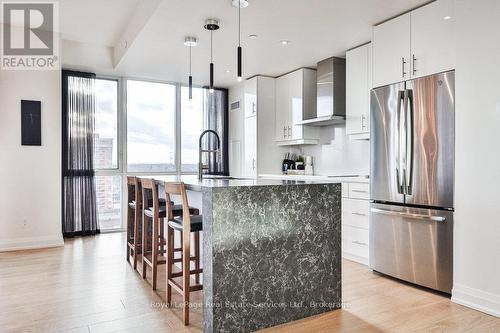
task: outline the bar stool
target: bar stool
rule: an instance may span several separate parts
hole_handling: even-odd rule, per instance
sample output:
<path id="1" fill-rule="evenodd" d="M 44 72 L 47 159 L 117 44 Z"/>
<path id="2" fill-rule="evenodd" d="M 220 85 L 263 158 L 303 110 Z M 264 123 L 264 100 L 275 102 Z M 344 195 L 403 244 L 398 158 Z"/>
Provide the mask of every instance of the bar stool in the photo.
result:
<path id="1" fill-rule="evenodd" d="M 142 244 L 142 276 L 145 280 L 148 265 L 152 270 L 152 286 L 153 290 L 156 290 L 157 273 L 157 266 L 166 263 L 166 261 L 163 257 L 165 243 L 160 244 L 160 239 L 163 238 L 163 228 L 160 228 L 159 203 L 157 182 L 153 179 L 142 179 L 142 198 L 143 202 L 152 202 L 152 207 L 143 207 Z M 152 228 L 148 229 L 151 221 Z"/>
<path id="2" fill-rule="evenodd" d="M 183 213 L 183 206 L 173 204 L 168 197 L 168 200 L 158 198 L 158 183 L 153 179 L 142 179 L 142 202 L 147 202 L 149 207 L 145 206 L 142 210 L 143 214 L 142 235 L 142 267 L 142 276 L 145 280 L 148 266 L 152 268 L 152 288 L 156 291 L 157 279 L 157 266 L 166 263 L 166 241 L 164 235 L 163 221 L 167 216 L 167 207 L 171 208 L 173 216 L 181 216 Z M 199 214 L 199 209 L 187 206 L 189 214 Z M 175 249 L 175 251 L 181 251 L 181 249 Z"/>
<path id="3" fill-rule="evenodd" d="M 189 325 L 189 306 L 190 292 L 201 290 L 203 289 L 203 285 L 199 283 L 199 274 L 204 271 L 200 268 L 200 237 L 199 233 L 203 230 L 202 225 L 203 219 L 201 215 L 191 215 L 188 210 L 188 201 L 184 183 L 165 183 L 165 192 L 168 211 L 167 244 L 167 304 L 171 306 L 172 287 L 183 296 L 183 316 L 185 325 Z M 181 235 L 181 255 L 182 271 L 174 273 L 173 268 L 174 263 L 178 261 L 174 259 L 174 230 L 180 231 Z M 180 195 L 184 212 L 182 216 L 178 217 L 174 216 L 170 200 L 170 195 Z M 191 233 L 194 233 L 194 257 L 191 256 Z M 190 276 L 195 274 L 195 284 L 190 286 Z M 175 281 L 175 277 L 182 277 L 182 284 Z M 195 270 L 191 270 L 191 261 L 194 261 Z"/>
<path id="4" fill-rule="evenodd" d="M 137 263 L 141 245 L 140 228 L 140 224 L 141 218 L 140 214 L 141 200 L 139 184 L 140 184 L 137 177 L 128 176 L 127 179 L 128 200 L 127 211 L 127 235 L 126 258 L 130 264 L 130 257 L 133 256 L 133 268 L 137 270 Z"/>

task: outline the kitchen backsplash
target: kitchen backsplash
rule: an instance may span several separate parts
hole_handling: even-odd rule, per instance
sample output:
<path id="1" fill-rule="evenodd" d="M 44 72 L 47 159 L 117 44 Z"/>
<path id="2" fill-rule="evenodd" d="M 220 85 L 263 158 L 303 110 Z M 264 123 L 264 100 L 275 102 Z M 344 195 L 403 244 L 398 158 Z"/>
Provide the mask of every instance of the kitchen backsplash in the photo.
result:
<path id="1" fill-rule="evenodd" d="M 346 130 L 345 125 L 336 125 L 321 128 L 321 135 L 320 144 L 317 145 L 305 146 L 295 149 L 297 154 L 313 156 L 314 172 L 317 175 L 343 175 L 352 174 L 369 175 L 370 165 L 370 142 L 366 140 L 351 140 L 346 134 Z"/>

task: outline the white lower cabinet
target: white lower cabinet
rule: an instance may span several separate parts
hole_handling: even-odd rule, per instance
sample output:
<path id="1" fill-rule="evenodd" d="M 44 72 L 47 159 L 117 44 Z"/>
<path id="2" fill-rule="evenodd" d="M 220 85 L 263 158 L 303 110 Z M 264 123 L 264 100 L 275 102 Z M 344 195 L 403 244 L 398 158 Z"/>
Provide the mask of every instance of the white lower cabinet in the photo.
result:
<path id="1" fill-rule="evenodd" d="M 342 254 L 344 258 L 358 262 L 367 265 L 369 256 L 369 184 L 363 183 L 350 183 L 346 182 L 342 184 Z"/>

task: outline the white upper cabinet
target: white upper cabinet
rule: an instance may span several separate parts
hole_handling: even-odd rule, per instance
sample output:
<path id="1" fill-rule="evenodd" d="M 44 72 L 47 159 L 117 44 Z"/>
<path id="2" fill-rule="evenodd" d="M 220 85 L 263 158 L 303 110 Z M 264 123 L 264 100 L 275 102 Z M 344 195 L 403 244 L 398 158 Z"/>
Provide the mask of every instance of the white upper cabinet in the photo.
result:
<path id="1" fill-rule="evenodd" d="M 408 13 L 374 27 L 373 34 L 373 86 L 378 87 L 410 79 L 410 62 L 411 54 L 410 37 L 411 15 Z"/>
<path id="2" fill-rule="evenodd" d="M 244 97 L 245 101 L 244 99 L 245 118 L 251 117 L 256 115 L 257 111 L 257 79 L 252 79 L 245 82 Z"/>
<path id="3" fill-rule="evenodd" d="M 303 120 L 313 118 L 316 112 L 316 71 L 309 69 L 299 69 L 276 79 L 276 115 L 275 138 L 279 145 L 317 144 L 319 140 L 319 129 L 308 126 L 296 125 Z"/>
<path id="4" fill-rule="evenodd" d="M 368 139 L 370 127 L 369 121 L 370 105 L 371 73 L 371 44 L 367 44 L 348 51 L 346 55 L 346 132 L 354 139 Z"/>
<path id="5" fill-rule="evenodd" d="M 411 30 L 412 64 L 412 78 L 416 78 L 450 70 L 455 69 L 454 24 L 455 21 L 453 16 L 451 0 L 440 0 L 417 9 L 411 12 Z"/>
<path id="6" fill-rule="evenodd" d="M 454 27 L 453 7 L 452 0 L 438 0 L 374 27 L 373 34 L 373 88 L 454 69 L 455 68 Z"/>
<path id="7" fill-rule="evenodd" d="M 276 127 L 275 131 L 276 141 L 283 141 L 288 139 L 288 134 L 289 114 L 288 110 L 291 109 L 290 102 L 291 104 L 291 98 L 289 97 L 291 93 L 290 90 L 289 77 L 285 75 L 276 79 Z"/>

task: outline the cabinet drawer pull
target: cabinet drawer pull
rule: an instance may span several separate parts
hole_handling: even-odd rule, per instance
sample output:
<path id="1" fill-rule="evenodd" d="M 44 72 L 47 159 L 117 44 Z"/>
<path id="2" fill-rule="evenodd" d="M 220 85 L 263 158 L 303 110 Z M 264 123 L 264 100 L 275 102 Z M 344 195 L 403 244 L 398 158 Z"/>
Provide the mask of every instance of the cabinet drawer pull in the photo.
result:
<path id="1" fill-rule="evenodd" d="M 402 78 L 405 78 L 406 73 L 405 70 L 405 66 L 406 62 L 404 57 L 402 57 Z"/>
<path id="2" fill-rule="evenodd" d="M 356 241 L 352 241 L 352 243 L 359 245 L 366 246 L 367 244 L 367 243 Z"/>
<path id="3" fill-rule="evenodd" d="M 416 60 L 417 60 L 414 54 L 412 55 L 413 65 L 412 63 L 413 71 L 413 75 L 416 75 L 417 70 L 415 64 L 416 64 Z"/>
<path id="4" fill-rule="evenodd" d="M 352 212 L 352 215 L 363 216 L 368 216 L 366 214 L 362 213 Z"/>
<path id="5" fill-rule="evenodd" d="M 283 137 L 286 138 L 287 137 L 286 132 L 286 126 L 283 127 L 284 132 L 283 133 Z"/>
<path id="6" fill-rule="evenodd" d="M 352 192 L 361 193 L 368 193 L 368 191 L 364 190 L 357 190 L 353 189 Z"/>
<path id="7" fill-rule="evenodd" d="M 288 130 L 288 137 L 291 137 L 291 128 L 289 125 Z"/>

